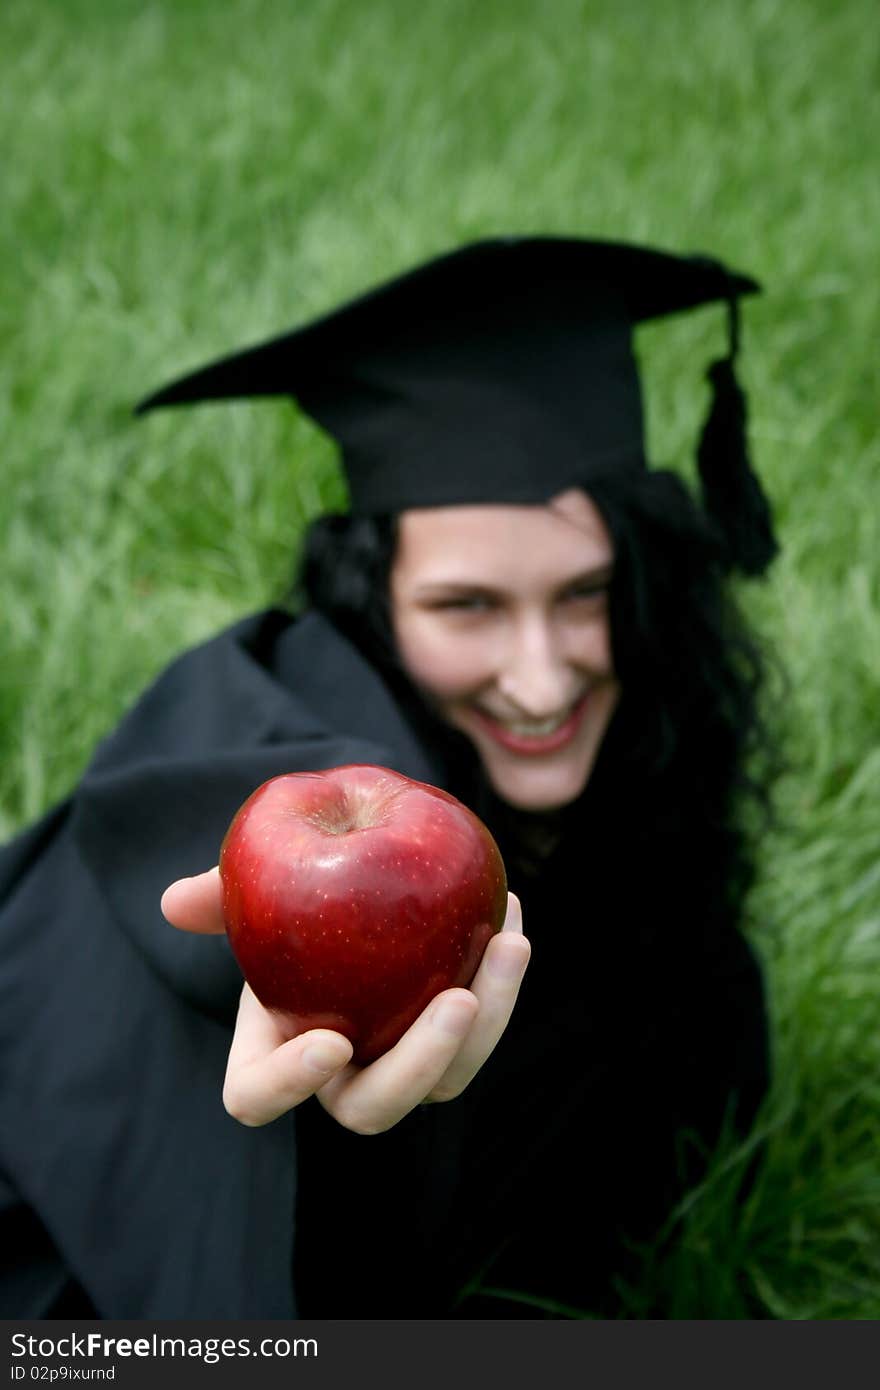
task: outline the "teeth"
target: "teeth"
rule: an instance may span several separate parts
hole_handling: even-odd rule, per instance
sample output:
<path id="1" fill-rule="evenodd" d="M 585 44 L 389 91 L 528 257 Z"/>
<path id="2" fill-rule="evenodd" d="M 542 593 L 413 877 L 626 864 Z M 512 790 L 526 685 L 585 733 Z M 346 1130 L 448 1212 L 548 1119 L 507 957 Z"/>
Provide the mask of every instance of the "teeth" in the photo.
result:
<path id="1" fill-rule="evenodd" d="M 566 715 L 560 718 L 555 718 L 535 723 L 515 723 L 505 722 L 504 727 L 516 736 L 527 737 L 537 737 L 546 736 L 557 731 L 565 723 L 570 715 Z"/>
<path id="2" fill-rule="evenodd" d="M 561 729 L 571 717 L 574 710 L 585 697 L 581 696 L 579 700 L 560 715 L 537 721 L 520 720 L 516 721 L 503 719 L 486 711 L 489 718 L 515 736 L 525 738 L 541 738 L 552 734 Z"/>

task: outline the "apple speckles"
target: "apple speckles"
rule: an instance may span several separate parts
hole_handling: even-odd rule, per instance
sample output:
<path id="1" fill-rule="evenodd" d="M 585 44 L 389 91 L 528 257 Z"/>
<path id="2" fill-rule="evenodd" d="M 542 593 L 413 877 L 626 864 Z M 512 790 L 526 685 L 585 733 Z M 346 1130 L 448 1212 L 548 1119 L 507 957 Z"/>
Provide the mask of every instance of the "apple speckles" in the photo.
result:
<path id="1" fill-rule="evenodd" d="M 247 818 L 238 813 L 224 842 L 221 865 L 230 942 L 245 974 L 263 1003 L 302 1027 L 346 1025 L 356 1046 L 355 1060 L 363 1063 L 392 1045 L 436 993 L 455 984 L 469 984 L 488 936 L 501 925 L 506 894 L 503 866 L 493 840 L 475 816 L 447 794 L 410 781 L 387 769 L 359 766 L 275 778 L 247 800 Z M 330 837 L 319 823 L 328 797 L 338 807 L 344 789 L 349 813 L 364 821 L 356 830 Z"/>

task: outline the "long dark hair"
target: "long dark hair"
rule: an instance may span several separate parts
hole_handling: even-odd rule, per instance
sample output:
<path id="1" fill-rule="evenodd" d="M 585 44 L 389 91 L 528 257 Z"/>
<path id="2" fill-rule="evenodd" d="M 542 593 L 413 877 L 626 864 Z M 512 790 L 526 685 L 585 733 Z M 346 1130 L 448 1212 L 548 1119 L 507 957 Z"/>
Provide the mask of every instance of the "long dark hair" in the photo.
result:
<path id="1" fill-rule="evenodd" d="M 781 760 L 761 708 L 769 661 L 735 602 L 725 571 L 723 545 L 681 478 L 659 469 L 591 482 L 588 491 L 606 520 L 617 554 L 609 600 L 614 661 L 624 695 L 590 782 L 612 790 L 618 824 L 641 856 L 647 852 L 665 875 L 677 875 L 713 917 L 735 924 L 754 876 L 756 834 L 771 812 L 769 789 Z M 398 532 L 396 518 L 333 516 L 318 518 L 307 536 L 300 579 L 303 596 L 335 624 L 399 690 L 405 681 L 393 640 L 388 588 Z"/>

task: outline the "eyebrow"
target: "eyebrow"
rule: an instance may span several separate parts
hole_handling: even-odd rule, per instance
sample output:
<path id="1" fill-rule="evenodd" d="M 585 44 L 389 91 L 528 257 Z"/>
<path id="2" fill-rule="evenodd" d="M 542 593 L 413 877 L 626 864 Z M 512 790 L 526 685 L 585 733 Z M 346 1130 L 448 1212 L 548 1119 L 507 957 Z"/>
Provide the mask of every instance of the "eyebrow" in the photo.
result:
<path id="1" fill-rule="evenodd" d="M 502 591 L 489 584 L 479 581 L 465 581 L 455 578 L 446 579 L 439 576 L 424 581 L 416 588 L 417 597 L 427 597 L 443 594 L 463 594 L 495 597 Z M 600 566 L 579 572 L 562 582 L 557 588 L 557 592 L 561 593 L 577 587 L 608 582 L 612 576 L 614 567 L 612 561 Z"/>

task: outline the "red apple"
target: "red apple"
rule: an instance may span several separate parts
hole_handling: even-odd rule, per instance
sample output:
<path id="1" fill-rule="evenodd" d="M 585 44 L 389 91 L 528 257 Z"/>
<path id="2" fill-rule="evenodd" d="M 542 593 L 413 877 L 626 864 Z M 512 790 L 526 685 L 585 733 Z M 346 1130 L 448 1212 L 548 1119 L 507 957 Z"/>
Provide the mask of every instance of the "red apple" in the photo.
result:
<path id="1" fill-rule="evenodd" d="M 261 785 L 238 810 L 224 838 L 220 858 L 224 918 L 229 942 L 245 977 L 263 1006 L 285 1019 L 293 1034 L 316 1027 L 337 1030 L 353 1042 L 355 1063 L 366 1064 L 392 1047 L 439 991 L 471 983 L 489 938 L 502 927 L 507 903 L 506 875 L 498 846 L 481 820 L 450 794 L 377 765 L 350 765 L 327 770 L 280 775 Z"/>

